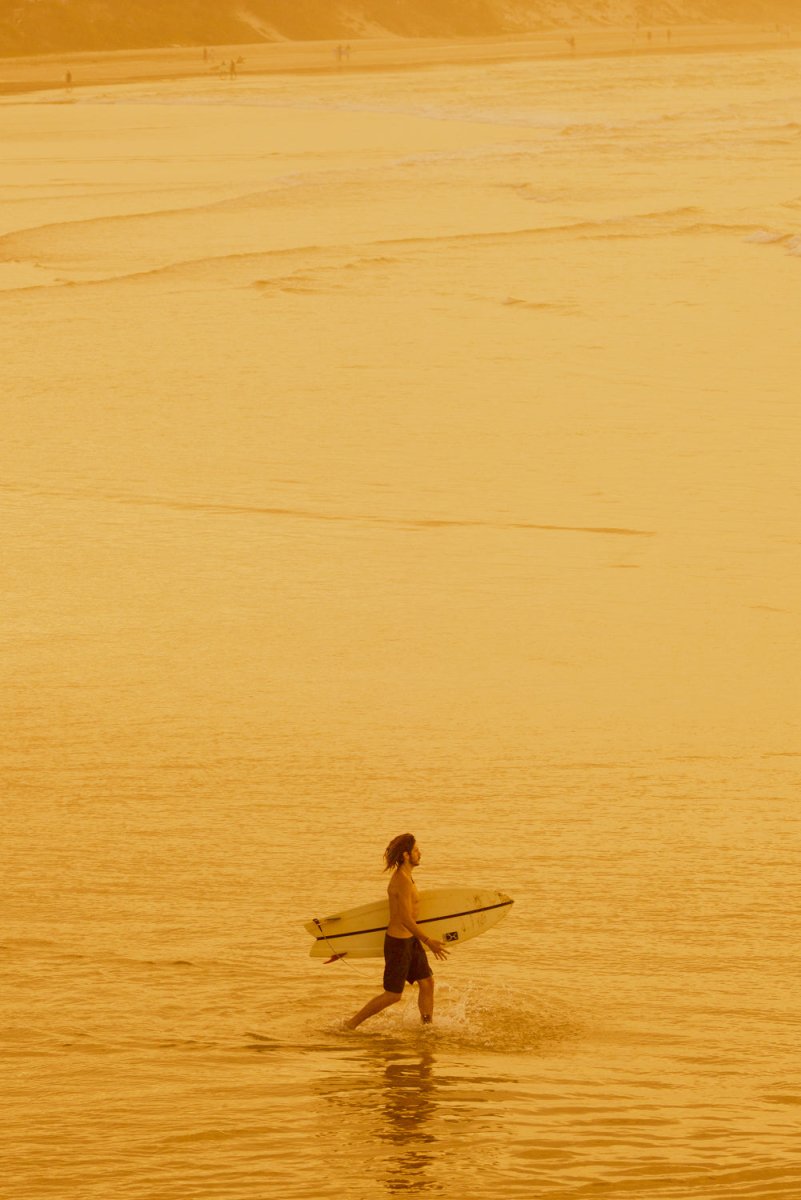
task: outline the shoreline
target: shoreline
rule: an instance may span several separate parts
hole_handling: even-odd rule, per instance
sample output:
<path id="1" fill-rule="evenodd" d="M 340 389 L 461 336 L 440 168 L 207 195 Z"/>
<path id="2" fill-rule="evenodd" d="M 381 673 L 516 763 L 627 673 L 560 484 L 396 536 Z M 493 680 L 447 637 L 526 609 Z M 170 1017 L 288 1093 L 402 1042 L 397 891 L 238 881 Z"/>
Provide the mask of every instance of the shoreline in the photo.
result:
<path id="1" fill-rule="evenodd" d="M 420 70 L 442 66 L 498 65 L 503 63 L 681 55 L 708 53 L 739 53 L 801 49 L 801 39 L 777 31 L 751 27 L 736 30 L 728 26 L 672 26 L 649 31 L 625 29 L 607 30 L 567 28 L 542 34 L 462 39 L 366 39 L 350 41 L 350 54 L 344 62 L 336 53 L 343 41 L 260 42 L 209 48 L 173 47 L 144 50 L 93 51 L 0 59 L 0 97 L 12 97 L 37 92 L 66 91 L 66 72 L 72 73 L 70 91 L 91 87 L 121 86 L 164 81 L 231 79 L 229 63 L 234 60 L 237 78 L 290 75 L 344 75 L 360 72 Z"/>

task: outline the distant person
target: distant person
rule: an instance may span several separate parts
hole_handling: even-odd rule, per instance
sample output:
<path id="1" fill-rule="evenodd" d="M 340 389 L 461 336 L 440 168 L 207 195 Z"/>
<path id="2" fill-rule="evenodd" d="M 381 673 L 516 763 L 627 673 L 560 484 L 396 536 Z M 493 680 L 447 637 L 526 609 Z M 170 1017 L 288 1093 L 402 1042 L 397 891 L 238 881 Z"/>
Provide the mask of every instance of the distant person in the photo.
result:
<path id="1" fill-rule="evenodd" d="M 67 69 L 65 76 L 65 86 L 68 91 L 72 89 L 73 79 L 71 71 Z"/>
<path id="2" fill-rule="evenodd" d="M 232 58 L 229 63 L 229 77 L 232 78 L 236 77 L 237 71 L 237 65 L 234 59 Z"/>
<path id="3" fill-rule="evenodd" d="M 203 53 L 203 60 L 204 62 L 208 62 L 209 54 L 208 48 L 204 46 Z"/>
<path id="4" fill-rule="evenodd" d="M 576 37 L 571 35 L 566 39 L 569 46 L 571 50 L 571 52 L 575 52 L 576 46 Z"/>
<path id="5" fill-rule="evenodd" d="M 346 61 L 350 61 L 351 52 L 351 48 L 350 44 L 346 44 L 344 48 L 344 56 Z"/>
<path id="6" fill-rule="evenodd" d="M 413 834 L 407 833 L 394 838 L 384 851 L 385 869 L 393 872 L 387 888 L 390 916 L 384 943 L 385 966 L 383 980 L 383 992 L 371 1000 L 345 1023 L 347 1029 L 355 1029 L 365 1020 L 401 1000 L 406 982 L 419 984 L 418 1006 L 423 1024 L 429 1024 L 433 1021 L 434 998 L 434 979 L 424 948 L 429 948 L 439 961 L 449 955 L 443 943 L 428 936 L 417 922 L 418 896 L 412 873 L 421 860 L 421 853 Z"/>

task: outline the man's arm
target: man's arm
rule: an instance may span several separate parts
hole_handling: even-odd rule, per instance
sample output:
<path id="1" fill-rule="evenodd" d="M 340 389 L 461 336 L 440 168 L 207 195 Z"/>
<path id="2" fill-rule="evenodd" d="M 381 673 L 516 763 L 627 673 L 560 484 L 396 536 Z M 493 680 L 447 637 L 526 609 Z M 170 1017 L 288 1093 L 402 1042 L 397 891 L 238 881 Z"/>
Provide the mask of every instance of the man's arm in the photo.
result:
<path id="1" fill-rule="evenodd" d="M 402 878 L 398 892 L 398 917 L 405 928 L 416 937 L 421 943 L 432 951 L 437 959 L 445 959 L 449 954 L 443 943 L 434 938 L 430 938 L 416 921 L 414 916 L 412 899 L 413 893 L 411 881 Z"/>

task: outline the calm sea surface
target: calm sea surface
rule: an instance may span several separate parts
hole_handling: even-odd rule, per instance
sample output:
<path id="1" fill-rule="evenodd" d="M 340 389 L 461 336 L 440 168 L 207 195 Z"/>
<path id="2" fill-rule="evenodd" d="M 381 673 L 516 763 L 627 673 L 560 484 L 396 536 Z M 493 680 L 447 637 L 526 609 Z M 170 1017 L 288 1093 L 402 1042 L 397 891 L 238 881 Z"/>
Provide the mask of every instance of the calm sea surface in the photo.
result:
<path id="1" fill-rule="evenodd" d="M 801 292 L 801 57 L 782 53 L 559 62 L 102 88 L 0 103 L 0 327 L 2 384 L 2 856 L 3 1194 L 16 1200 L 306 1200 L 403 1196 L 764 1200 L 801 1195 L 799 682 L 799 296 Z M 503 924 L 438 965 L 437 1025 L 421 1031 L 414 998 L 348 1035 L 340 1022 L 379 988 L 381 963 L 311 961 L 303 921 L 380 896 L 382 847 L 408 828 L 423 847 L 419 886 L 476 884 L 508 890 L 517 903 Z"/>

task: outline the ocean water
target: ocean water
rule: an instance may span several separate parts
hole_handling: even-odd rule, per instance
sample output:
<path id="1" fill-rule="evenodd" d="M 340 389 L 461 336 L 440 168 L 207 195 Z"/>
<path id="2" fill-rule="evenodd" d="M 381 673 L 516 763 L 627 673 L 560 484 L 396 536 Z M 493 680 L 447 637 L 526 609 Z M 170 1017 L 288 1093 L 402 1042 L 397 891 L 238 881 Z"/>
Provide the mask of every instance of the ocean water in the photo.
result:
<path id="1" fill-rule="evenodd" d="M 801 1192 L 797 873 L 799 865 L 799 290 L 801 286 L 801 60 L 795 51 L 543 62 L 87 89 L 0 102 L 0 339 L 2 343 L 2 964 L 4 1195 L 27 1200 L 228 1200 L 398 1196 L 762 1200 Z M 340 1024 L 380 986 L 381 963 L 312 961 L 303 921 L 380 895 L 382 847 L 409 828 L 423 847 L 419 887 L 482 883 L 516 898 L 508 919 L 437 966 L 436 1026 L 418 1026 L 415 996 L 349 1035 Z"/>

